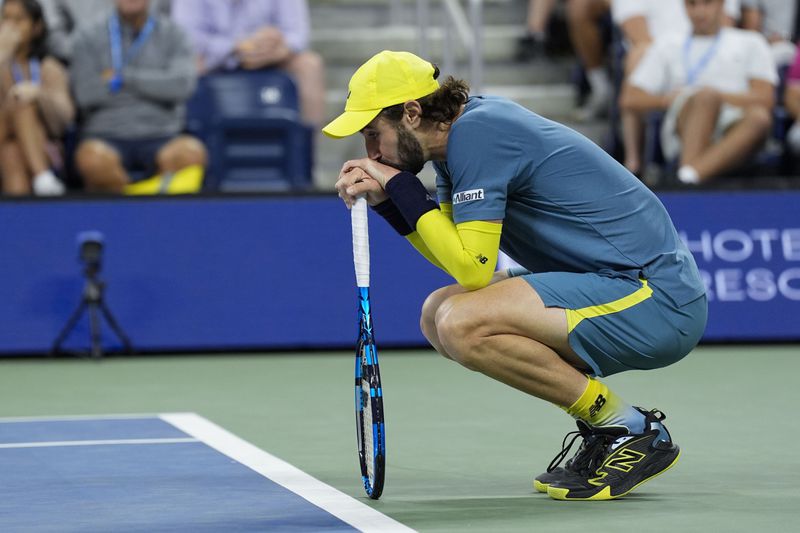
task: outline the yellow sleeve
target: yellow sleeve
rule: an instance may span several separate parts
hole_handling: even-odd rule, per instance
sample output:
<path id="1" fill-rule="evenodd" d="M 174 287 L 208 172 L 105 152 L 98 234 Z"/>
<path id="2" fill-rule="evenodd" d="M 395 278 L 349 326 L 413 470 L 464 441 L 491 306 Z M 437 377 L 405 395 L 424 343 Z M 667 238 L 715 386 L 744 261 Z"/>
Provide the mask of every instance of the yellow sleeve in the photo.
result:
<path id="1" fill-rule="evenodd" d="M 488 285 L 492 278 L 497 262 L 502 225 L 498 223 L 483 221 L 472 221 L 455 225 L 451 219 L 442 211 L 434 209 L 420 217 L 416 225 L 418 235 L 424 248 L 430 255 L 429 260 L 453 276 L 458 283 L 468 290 L 474 290 Z M 417 248 L 424 256 L 429 257 L 424 251 Z"/>
<path id="2" fill-rule="evenodd" d="M 453 219 L 453 212 L 452 203 L 447 203 L 443 202 L 441 203 L 440 204 L 440 209 L 443 214 L 452 221 Z"/>
<path id="3" fill-rule="evenodd" d="M 446 270 L 430 251 L 422 239 L 422 238 L 416 231 L 405 236 L 409 243 L 422 255 L 435 266 L 446 271 Z"/>
<path id="4" fill-rule="evenodd" d="M 407 240 L 411 243 L 414 248 L 430 262 L 435 266 L 443 270 L 447 271 L 431 252 L 417 231 L 415 231 L 405 236 Z M 440 209 L 443 214 L 452 221 L 452 203 L 440 203 Z"/>

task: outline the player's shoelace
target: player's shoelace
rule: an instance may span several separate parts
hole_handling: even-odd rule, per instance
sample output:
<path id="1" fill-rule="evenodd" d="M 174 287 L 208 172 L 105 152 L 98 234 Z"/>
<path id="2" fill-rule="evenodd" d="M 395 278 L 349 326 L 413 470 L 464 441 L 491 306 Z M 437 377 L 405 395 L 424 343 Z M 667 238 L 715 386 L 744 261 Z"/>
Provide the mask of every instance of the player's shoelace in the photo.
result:
<path id="1" fill-rule="evenodd" d="M 598 459 L 603 458 L 610 437 L 603 434 L 584 431 L 574 431 L 566 434 L 562 442 L 562 450 L 557 453 L 547 468 L 547 472 L 551 472 L 557 468 L 568 455 L 576 440 L 580 437 L 584 438 L 574 457 L 565 463 L 565 469 L 578 473 L 590 470 L 592 465 L 596 464 Z"/>

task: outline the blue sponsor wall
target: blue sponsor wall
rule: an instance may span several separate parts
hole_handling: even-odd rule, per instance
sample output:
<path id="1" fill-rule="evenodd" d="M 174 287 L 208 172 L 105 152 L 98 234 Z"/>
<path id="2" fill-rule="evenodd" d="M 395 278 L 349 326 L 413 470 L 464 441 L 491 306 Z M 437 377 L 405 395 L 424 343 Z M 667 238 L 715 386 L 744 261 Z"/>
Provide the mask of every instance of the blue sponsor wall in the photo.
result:
<path id="1" fill-rule="evenodd" d="M 46 353 L 80 298 L 83 283 L 75 235 L 86 230 L 100 230 L 106 239 L 101 276 L 108 282 L 106 301 L 138 350 L 148 352 L 304 348 L 350 348 L 356 336 L 356 297 L 348 212 L 334 196 L 254 196 L 126 199 L 66 199 L 50 201 L 4 201 L 0 206 L 0 354 Z M 711 314 L 705 340 L 800 340 L 800 192 L 662 194 L 663 200 L 696 257 L 709 287 Z M 376 217 L 371 214 L 372 292 L 377 340 L 384 346 L 411 346 L 425 343 L 418 327 L 419 309 L 427 294 L 450 279 L 430 265 Z M 67 340 L 66 347 L 83 349 L 89 342 L 88 322 L 83 319 Z M 104 325 L 104 343 L 111 347 L 117 341 Z"/>

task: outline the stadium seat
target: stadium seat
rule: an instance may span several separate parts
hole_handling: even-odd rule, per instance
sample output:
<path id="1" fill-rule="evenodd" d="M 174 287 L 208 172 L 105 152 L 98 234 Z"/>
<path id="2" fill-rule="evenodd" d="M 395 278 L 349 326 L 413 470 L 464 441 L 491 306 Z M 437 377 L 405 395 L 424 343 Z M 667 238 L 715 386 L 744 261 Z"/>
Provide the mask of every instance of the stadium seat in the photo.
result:
<path id="1" fill-rule="evenodd" d="M 303 190 L 311 187 L 312 149 L 312 129 L 301 122 L 296 85 L 285 72 L 275 70 L 241 71 L 206 75 L 200 79 L 195 93 L 187 104 L 187 132 L 198 137 L 206 144 L 209 154 L 209 164 L 206 188 L 212 190 L 251 192 L 262 191 Z"/>

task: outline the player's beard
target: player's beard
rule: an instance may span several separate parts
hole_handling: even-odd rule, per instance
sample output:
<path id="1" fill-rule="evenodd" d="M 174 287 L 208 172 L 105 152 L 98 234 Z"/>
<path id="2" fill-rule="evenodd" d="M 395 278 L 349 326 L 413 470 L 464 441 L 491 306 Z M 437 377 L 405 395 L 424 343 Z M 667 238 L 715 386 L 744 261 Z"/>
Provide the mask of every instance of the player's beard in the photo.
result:
<path id="1" fill-rule="evenodd" d="M 395 129 L 397 133 L 398 145 L 398 160 L 396 162 L 381 158 L 380 162 L 403 171 L 407 171 L 416 175 L 423 169 L 425 162 L 424 154 L 421 146 L 419 142 L 416 138 L 402 123 L 398 123 Z"/>

